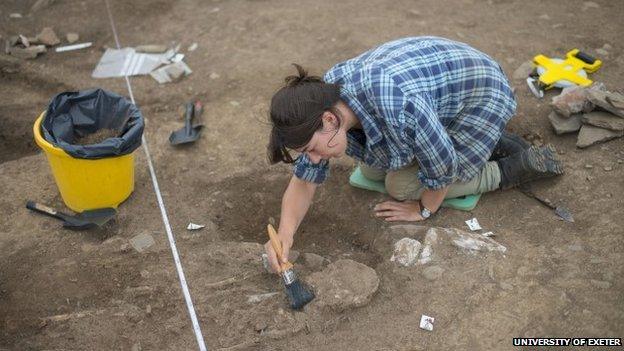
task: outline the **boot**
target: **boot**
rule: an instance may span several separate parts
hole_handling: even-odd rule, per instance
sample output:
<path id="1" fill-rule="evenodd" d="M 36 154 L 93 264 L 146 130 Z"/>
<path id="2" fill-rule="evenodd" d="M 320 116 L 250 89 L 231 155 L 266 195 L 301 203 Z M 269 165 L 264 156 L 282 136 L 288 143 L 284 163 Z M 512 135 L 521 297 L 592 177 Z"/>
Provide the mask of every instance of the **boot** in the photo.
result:
<path id="1" fill-rule="evenodd" d="M 530 148 L 530 144 L 521 137 L 517 135 L 507 131 L 503 131 L 503 132 L 491 155 L 490 160 L 498 160 L 505 157 L 521 152 L 526 149 Z"/>
<path id="2" fill-rule="evenodd" d="M 507 189 L 538 179 L 563 174 L 563 163 L 556 158 L 556 152 L 552 144 L 540 147 L 532 146 L 521 152 L 503 158 L 497 161 L 501 174 L 500 189 Z"/>

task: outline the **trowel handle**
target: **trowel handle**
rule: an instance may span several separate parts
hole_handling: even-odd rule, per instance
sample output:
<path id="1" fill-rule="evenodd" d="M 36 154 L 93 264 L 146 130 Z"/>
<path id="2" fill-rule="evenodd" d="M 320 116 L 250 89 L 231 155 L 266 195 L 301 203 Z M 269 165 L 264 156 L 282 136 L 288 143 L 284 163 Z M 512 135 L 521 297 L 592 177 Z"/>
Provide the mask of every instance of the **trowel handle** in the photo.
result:
<path id="1" fill-rule="evenodd" d="M 33 211 L 37 212 L 56 218 L 63 219 L 55 209 L 33 201 L 27 201 L 26 208 L 27 208 Z"/>
<path id="2" fill-rule="evenodd" d="M 185 104 L 186 109 L 185 110 L 185 127 L 187 135 L 190 135 L 192 127 L 193 109 L 193 103 L 189 102 Z"/>

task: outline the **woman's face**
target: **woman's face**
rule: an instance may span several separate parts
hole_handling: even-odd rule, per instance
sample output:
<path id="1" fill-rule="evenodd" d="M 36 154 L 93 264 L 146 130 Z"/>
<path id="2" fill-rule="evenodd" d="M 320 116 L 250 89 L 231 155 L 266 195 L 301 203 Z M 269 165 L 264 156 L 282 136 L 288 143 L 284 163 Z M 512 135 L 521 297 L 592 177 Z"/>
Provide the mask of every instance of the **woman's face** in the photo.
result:
<path id="1" fill-rule="evenodd" d="M 346 129 L 345 128 L 344 123 L 339 123 L 339 120 L 337 116 L 330 112 L 325 112 L 323 116 L 323 128 L 315 132 L 309 143 L 298 151 L 307 154 L 311 161 L 316 164 L 320 162 L 323 159 L 327 160 L 340 157 L 345 154 L 347 143 Z"/>

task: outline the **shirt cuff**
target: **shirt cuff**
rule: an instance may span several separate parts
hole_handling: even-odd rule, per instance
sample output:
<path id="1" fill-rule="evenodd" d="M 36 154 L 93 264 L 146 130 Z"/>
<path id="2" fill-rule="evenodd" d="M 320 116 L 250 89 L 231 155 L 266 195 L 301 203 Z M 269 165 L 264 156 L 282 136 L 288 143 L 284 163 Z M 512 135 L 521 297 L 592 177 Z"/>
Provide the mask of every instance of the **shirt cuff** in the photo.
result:
<path id="1" fill-rule="evenodd" d="M 310 182 L 317 184 L 321 184 L 325 181 L 329 174 L 329 164 L 328 160 L 322 160 L 317 164 L 312 163 L 307 156 L 303 155 L 296 159 L 293 169 L 293 172 L 296 177 L 300 179 L 305 181 Z"/>
<path id="2" fill-rule="evenodd" d="M 430 178 L 426 177 L 422 171 L 418 171 L 418 177 L 421 183 L 425 188 L 433 190 L 437 190 L 443 188 L 452 184 L 455 180 L 455 178 L 450 176 L 445 176 L 434 178 Z"/>

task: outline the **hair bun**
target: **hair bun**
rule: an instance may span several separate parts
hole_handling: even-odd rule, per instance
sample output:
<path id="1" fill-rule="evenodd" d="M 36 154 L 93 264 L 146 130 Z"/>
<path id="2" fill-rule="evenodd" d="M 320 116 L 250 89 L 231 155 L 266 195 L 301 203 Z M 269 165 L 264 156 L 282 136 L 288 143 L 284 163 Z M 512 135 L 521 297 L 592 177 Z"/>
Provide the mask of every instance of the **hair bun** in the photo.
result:
<path id="1" fill-rule="evenodd" d="M 324 81 L 320 77 L 316 76 L 310 76 L 304 69 L 301 65 L 295 63 L 291 64 L 297 69 L 298 75 L 290 75 L 285 78 L 285 82 L 287 87 L 294 87 L 306 83 L 321 83 Z"/>

